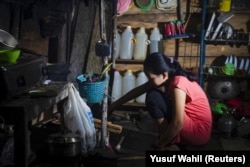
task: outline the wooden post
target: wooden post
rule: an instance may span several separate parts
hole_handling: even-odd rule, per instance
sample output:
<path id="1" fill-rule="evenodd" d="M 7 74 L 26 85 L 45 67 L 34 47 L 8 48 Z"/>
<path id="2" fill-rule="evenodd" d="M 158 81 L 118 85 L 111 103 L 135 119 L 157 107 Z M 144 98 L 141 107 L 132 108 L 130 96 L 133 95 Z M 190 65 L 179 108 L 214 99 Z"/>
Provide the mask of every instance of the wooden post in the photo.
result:
<path id="1" fill-rule="evenodd" d="M 107 128 L 107 120 L 108 102 L 108 97 L 106 95 L 108 95 L 108 83 L 109 85 L 108 81 L 105 86 L 105 90 L 104 93 L 105 95 L 103 101 L 102 108 L 102 119 L 101 138 L 101 147 L 105 149 L 106 148 L 108 147 L 109 143 L 109 136 Z M 104 0 L 101 0 L 100 3 L 100 14 L 101 32 L 101 38 L 105 41 L 106 41 L 106 37 L 105 20 L 105 15 Z M 108 64 L 108 56 L 105 55 L 103 58 L 104 66 Z M 104 73 L 105 77 L 108 77 L 108 71 Z"/>

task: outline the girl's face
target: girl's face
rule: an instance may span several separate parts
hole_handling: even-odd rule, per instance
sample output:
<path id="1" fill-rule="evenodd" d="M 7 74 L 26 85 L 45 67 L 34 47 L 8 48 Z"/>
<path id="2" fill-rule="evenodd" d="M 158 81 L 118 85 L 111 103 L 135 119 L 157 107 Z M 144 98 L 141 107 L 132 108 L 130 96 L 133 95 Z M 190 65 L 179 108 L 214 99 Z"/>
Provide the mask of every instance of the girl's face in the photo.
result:
<path id="1" fill-rule="evenodd" d="M 168 73 L 166 72 L 162 73 L 164 74 L 156 75 L 149 72 L 147 75 L 149 80 L 156 86 L 160 86 L 167 81 L 169 77 L 168 78 Z"/>

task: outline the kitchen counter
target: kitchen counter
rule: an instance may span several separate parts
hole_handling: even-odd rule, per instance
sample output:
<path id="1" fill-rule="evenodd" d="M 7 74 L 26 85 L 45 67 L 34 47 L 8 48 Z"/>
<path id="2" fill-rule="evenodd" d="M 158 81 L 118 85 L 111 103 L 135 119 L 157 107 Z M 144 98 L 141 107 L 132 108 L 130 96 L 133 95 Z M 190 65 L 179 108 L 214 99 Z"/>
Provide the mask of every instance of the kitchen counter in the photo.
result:
<path id="1" fill-rule="evenodd" d="M 49 84 L 43 85 L 35 86 L 23 92 L 19 95 L 11 99 L 5 100 L 0 103 L 0 115 L 5 119 L 6 123 L 10 125 L 14 125 L 14 142 L 15 146 L 14 151 L 14 162 L 16 166 L 28 167 L 29 163 L 30 150 L 29 135 L 30 135 L 29 128 L 32 124 L 32 120 L 38 117 L 43 112 L 54 106 L 57 106 L 57 111 L 63 113 L 63 103 L 67 100 L 68 94 L 68 82 L 50 82 Z"/>

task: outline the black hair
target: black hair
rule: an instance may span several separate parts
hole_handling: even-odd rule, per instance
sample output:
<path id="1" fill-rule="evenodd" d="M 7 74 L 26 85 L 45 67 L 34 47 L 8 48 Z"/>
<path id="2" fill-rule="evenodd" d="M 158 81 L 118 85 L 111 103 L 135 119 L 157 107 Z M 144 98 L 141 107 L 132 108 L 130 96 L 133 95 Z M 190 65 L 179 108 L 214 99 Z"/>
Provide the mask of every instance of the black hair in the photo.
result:
<path id="1" fill-rule="evenodd" d="M 190 81 L 194 81 L 198 82 L 198 77 L 193 73 L 192 72 L 182 68 L 178 61 L 173 58 L 169 58 L 165 55 L 164 54 L 159 52 L 148 54 L 145 60 L 143 65 L 144 67 L 144 71 L 147 72 L 151 72 L 152 74 L 159 75 L 165 73 L 163 72 L 168 72 L 168 73 L 170 77 L 179 76 L 183 76 L 187 77 Z"/>

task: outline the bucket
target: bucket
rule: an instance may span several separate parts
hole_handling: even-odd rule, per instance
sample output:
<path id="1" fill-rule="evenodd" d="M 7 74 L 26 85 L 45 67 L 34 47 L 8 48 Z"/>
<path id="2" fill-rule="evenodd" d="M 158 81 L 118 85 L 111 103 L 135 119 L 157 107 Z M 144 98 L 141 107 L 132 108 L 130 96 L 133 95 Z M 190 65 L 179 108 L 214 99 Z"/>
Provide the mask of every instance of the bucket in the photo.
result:
<path id="1" fill-rule="evenodd" d="M 86 77 L 82 74 L 78 76 L 76 80 L 78 84 L 79 90 L 80 95 L 81 97 L 86 99 L 88 103 L 98 103 L 102 101 L 104 97 L 105 93 L 104 94 L 105 88 L 105 86 L 108 80 L 108 77 L 105 78 L 99 81 L 94 81 L 92 82 L 88 81 Z M 93 74 L 93 76 L 97 76 L 98 78 L 98 74 Z"/>

